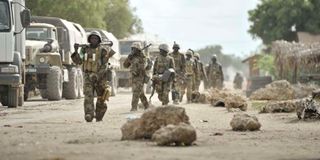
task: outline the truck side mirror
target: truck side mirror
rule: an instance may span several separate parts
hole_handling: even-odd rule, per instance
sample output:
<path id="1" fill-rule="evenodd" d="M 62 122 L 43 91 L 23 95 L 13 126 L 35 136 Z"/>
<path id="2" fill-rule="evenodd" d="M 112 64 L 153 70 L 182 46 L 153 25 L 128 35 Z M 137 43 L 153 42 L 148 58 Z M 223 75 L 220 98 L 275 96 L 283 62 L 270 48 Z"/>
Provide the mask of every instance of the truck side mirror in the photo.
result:
<path id="1" fill-rule="evenodd" d="M 20 13 L 21 23 L 23 27 L 24 28 L 28 27 L 30 25 L 31 19 L 31 14 L 29 9 L 25 9 L 21 12 Z"/>

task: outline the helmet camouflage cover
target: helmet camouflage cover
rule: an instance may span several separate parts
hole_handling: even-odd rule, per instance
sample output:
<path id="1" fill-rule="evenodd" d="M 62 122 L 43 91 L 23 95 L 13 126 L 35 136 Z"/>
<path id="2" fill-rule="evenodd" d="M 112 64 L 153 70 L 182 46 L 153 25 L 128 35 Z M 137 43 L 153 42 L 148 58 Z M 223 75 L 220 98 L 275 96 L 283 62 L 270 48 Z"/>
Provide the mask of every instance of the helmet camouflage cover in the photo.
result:
<path id="1" fill-rule="evenodd" d="M 89 41 L 91 36 L 97 36 L 99 38 L 99 42 L 102 42 L 102 40 L 100 32 L 96 31 L 92 31 L 88 36 L 87 40 L 89 44 L 91 42 Z"/>
<path id="2" fill-rule="evenodd" d="M 169 51 L 169 46 L 166 44 L 160 44 L 159 46 L 159 50 L 162 50 L 168 53 Z"/>
<path id="3" fill-rule="evenodd" d="M 142 44 L 138 42 L 134 42 L 133 44 L 132 42 L 131 48 L 135 48 L 139 50 L 143 49 L 142 48 L 141 45 Z"/>

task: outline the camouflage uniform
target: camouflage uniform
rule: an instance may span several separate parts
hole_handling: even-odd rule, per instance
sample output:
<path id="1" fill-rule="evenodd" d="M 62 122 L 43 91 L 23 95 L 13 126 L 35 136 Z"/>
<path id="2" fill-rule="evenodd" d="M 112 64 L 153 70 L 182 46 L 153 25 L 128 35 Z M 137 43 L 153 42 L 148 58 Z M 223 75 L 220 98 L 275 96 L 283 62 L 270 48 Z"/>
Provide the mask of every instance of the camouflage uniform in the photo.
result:
<path id="1" fill-rule="evenodd" d="M 173 58 L 167 55 L 169 51 L 168 45 L 164 44 L 161 44 L 159 47 L 160 52 L 160 56 L 157 57 L 154 64 L 153 77 L 153 83 L 156 83 L 155 88 L 158 95 L 158 99 L 162 102 L 162 105 L 166 105 L 170 102 L 169 101 L 168 95 L 170 91 L 170 87 L 171 83 L 170 80 L 166 82 L 167 81 L 162 80 L 164 72 L 170 69 L 174 69 L 175 67 Z M 171 80 L 172 82 L 174 77 L 170 77 L 172 78 Z"/>
<path id="2" fill-rule="evenodd" d="M 77 52 L 79 45 L 75 43 L 75 53 L 72 54 L 72 58 L 73 62 L 79 65 L 83 65 L 84 79 L 84 94 L 85 96 L 84 101 L 84 105 L 85 119 L 87 122 L 91 122 L 95 116 L 97 122 L 102 120 L 107 109 L 107 104 L 106 106 L 105 100 L 107 100 L 110 95 L 110 89 L 108 85 L 108 81 L 106 80 L 107 66 L 109 58 L 114 54 L 110 47 L 104 47 L 100 45 L 101 41 L 101 37 L 99 32 L 93 30 L 88 37 L 89 46 L 82 47 L 79 55 Z M 93 36 L 98 37 L 99 41 L 97 45 L 93 45 L 89 42 Z M 97 95 L 96 108 L 94 108 L 94 91 Z"/>
<path id="3" fill-rule="evenodd" d="M 208 72 L 209 82 L 210 86 L 214 88 L 222 89 L 223 87 L 223 80 L 224 80 L 222 68 L 220 64 L 218 62 L 217 64 L 217 59 L 215 55 L 212 58 L 212 62 L 210 63 Z"/>
<path id="4" fill-rule="evenodd" d="M 172 48 L 175 50 L 169 54 L 174 60 L 176 76 L 174 81 L 172 94 L 173 96 L 172 100 L 177 104 L 180 96 L 181 90 L 184 89 L 184 85 L 185 77 L 184 79 L 185 69 L 185 59 L 184 54 L 183 54 L 178 51 L 180 48 L 180 46 L 179 45 L 175 43 Z"/>
<path id="5" fill-rule="evenodd" d="M 194 58 L 195 56 L 195 77 L 193 91 L 195 92 L 199 92 L 199 88 L 201 81 L 202 80 L 206 80 L 207 78 L 206 79 L 206 74 L 204 69 L 203 64 L 200 60 L 200 56 L 199 53 L 195 53 Z"/>
<path id="6" fill-rule="evenodd" d="M 192 99 L 192 91 L 194 83 L 195 77 L 195 63 L 192 57 L 192 53 L 191 51 L 187 51 L 186 55 L 187 57 L 185 67 L 185 72 L 186 82 L 183 89 L 182 89 L 181 93 L 180 102 L 181 102 L 185 93 L 185 89 L 187 89 L 187 102 L 190 103 Z"/>
<path id="7" fill-rule="evenodd" d="M 140 99 L 146 109 L 149 105 L 143 89 L 144 89 L 144 84 L 148 78 L 146 77 L 147 75 L 146 74 L 147 62 L 145 57 L 141 51 L 141 47 L 140 43 L 133 43 L 131 47 L 132 48 L 132 52 L 124 62 L 124 67 L 126 68 L 130 67 L 131 76 L 132 82 L 132 93 L 133 91 L 131 106 L 131 111 L 136 111 L 139 100 Z"/>
<path id="8" fill-rule="evenodd" d="M 233 84 L 234 82 L 234 88 L 237 89 L 242 89 L 243 78 L 240 74 L 240 73 L 237 72 L 234 79 Z"/>

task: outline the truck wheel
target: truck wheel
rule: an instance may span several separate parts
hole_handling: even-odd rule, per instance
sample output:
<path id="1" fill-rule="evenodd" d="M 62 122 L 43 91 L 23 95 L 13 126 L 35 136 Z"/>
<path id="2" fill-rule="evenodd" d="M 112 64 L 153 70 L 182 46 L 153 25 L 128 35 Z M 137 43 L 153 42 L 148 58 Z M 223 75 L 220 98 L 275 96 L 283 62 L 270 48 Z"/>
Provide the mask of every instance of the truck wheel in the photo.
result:
<path id="1" fill-rule="evenodd" d="M 63 94 L 66 99 L 76 99 L 78 96 L 78 89 L 77 76 L 78 78 L 77 69 L 75 68 L 71 68 L 71 71 L 70 69 L 68 74 L 69 78 L 69 82 L 64 83 Z"/>
<path id="2" fill-rule="evenodd" d="M 51 67 L 47 76 L 47 96 L 48 100 L 60 100 L 62 97 L 63 81 L 62 72 L 60 68 L 56 66 L 52 66 L 54 67 Z"/>
<path id="3" fill-rule="evenodd" d="M 24 94 L 24 87 L 21 87 L 19 90 L 19 97 L 18 102 L 18 106 L 23 106 L 24 102 L 24 97 L 25 99 Z"/>
<path id="4" fill-rule="evenodd" d="M 48 95 L 47 97 L 47 90 L 43 89 L 39 89 L 41 97 L 44 99 L 47 99 Z"/>
<path id="5" fill-rule="evenodd" d="M 7 103 L 8 108 L 16 108 L 18 106 L 19 100 L 19 88 L 11 87 L 9 87 L 8 92 L 8 105 Z"/>
<path id="6" fill-rule="evenodd" d="M 78 69 L 78 98 L 80 98 L 84 97 L 83 88 L 84 83 L 83 74 L 81 69 Z"/>

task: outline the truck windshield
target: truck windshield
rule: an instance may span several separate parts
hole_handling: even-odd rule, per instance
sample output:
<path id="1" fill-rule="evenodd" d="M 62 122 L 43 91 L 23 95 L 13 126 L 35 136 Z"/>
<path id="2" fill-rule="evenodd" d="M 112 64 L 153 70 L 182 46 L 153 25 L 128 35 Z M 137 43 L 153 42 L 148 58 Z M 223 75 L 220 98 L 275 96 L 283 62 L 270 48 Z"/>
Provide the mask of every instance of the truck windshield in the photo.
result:
<path id="1" fill-rule="evenodd" d="M 54 35 L 51 34 L 51 30 L 50 28 L 36 27 L 31 27 L 27 28 L 26 32 L 26 36 L 27 40 L 34 40 L 45 41 L 49 39 L 55 39 Z"/>
<path id="2" fill-rule="evenodd" d="M 120 53 L 123 55 L 129 55 L 131 52 L 131 47 L 132 43 L 136 42 L 134 41 L 121 41 L 119 42 L 120 48 Z"/>
<path id="3" fill-rule="evenodd" d="M 11 26 L 10 21 L 10 16 L 9 5 L 7 1 L 0 0 L 0 32 L 6 32 L 10 31 L 11 27 L 9 26 Z"/>

